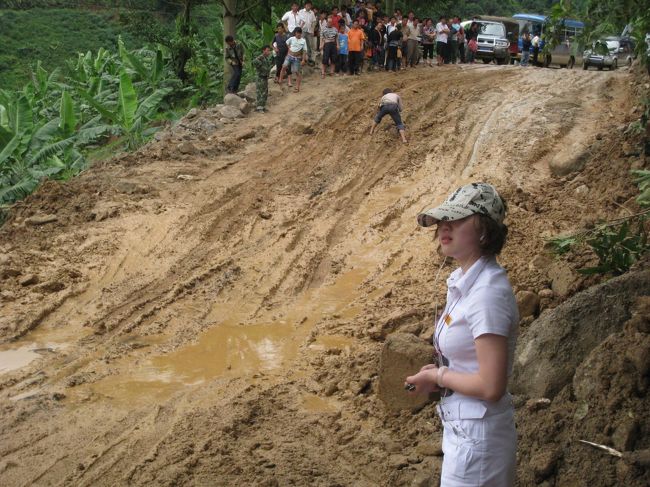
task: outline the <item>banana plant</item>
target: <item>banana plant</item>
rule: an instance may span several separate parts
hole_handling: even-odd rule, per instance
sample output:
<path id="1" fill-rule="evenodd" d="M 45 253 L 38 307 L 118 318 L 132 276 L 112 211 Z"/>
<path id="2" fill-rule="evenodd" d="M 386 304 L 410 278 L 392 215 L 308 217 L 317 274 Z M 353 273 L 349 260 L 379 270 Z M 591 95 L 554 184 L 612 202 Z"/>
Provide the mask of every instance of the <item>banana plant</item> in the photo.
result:
<path id="1" fill-rule="evenodd" d="M 123 70 L 120 75 L 120 79 L 117 102 L 111 104 L 100 101 L 84 90 L 78 90 L 79 95 L 93 108 L 98 112 L 102 119 L 110 124 L 114 132 L 125 136 L 127 140 L 127 148 L 133 149 L 139 146 L 147 136 L 153 133 L 156 129 L 146 129 L 146 123 L 154 118 L 158 111 L 163 100 L 172 90 L 171 88 L 159 88 L 143 100 L 139 100 L 131 79 L 128 73 Z"/>
<path id="2" fill-rule="evenodd" d="M 173 74 L 169 66 L 170 58 L 166 58 L 161 46 L 158 46 L 155 51 L 144 49 L 128 51 L 121 37 L 118 40 L 118 48 L 123 67 L 131 77 L 134 85 L 141 91 L 147 93 L 151 93 L 160 88 L 180 88 L 182 84 Z"/>
<path id="3" fill-rule="evenodd" d="M 44 177 L 68 178 L 85 168 L 86 161 L 76 144 L 78 140 L 74 102 L 68 92 L 63 92 L 60 102 L 59 116 L 47 121 L 43 119 L 39 121 L 27 96 L 23 93 L 16 100 L 10 100 L 9 106 L 0 105 L 0 130 L 5 140 L 8 135 L 12 137 L 5 143 L 0 143 L 0 204 L 6 204 L 21 198 L 32 192 Z"/>

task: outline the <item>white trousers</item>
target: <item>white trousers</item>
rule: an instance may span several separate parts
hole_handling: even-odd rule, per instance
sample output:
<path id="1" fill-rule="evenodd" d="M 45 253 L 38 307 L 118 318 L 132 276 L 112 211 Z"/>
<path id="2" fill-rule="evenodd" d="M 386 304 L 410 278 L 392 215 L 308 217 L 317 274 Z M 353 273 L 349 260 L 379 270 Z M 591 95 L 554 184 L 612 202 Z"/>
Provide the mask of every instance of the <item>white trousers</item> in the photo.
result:
<path id="1" fill-rule="evenodd" d="M 444 428 L 442 445 L 444 454 L 440 487 L 508 487 L 514 485 L 516 465 L 516 447 L 517 439 L 514 421 L 514 408 L 510 405 L 501 411 L 493 413 L 483 410 L 486 416 L 471 418 L 465 416 L 478 416 L 482 414 L 462 414 L 463 408 L 461 403 L 459 407 L 445 408 L 444 404 L 439 407 L 445 409 L 448 414 L 440 414 Z"/>

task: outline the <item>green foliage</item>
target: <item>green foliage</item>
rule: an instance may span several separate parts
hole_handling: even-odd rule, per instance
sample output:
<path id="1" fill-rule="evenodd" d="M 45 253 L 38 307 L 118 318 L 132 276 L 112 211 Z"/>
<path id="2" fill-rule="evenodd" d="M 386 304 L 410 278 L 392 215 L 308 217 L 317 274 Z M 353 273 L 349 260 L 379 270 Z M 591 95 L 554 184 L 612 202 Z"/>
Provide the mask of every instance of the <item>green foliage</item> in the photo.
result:
<path id="1" fill-rule="evenodd" d="M 609 222 L 600 223 L 591 229 L 577 234 L 549 239 L 548 243 L 554 253 L 558 255 L 562 255 L 583 246 L 589 247 L 599 259 L 598 265 L 577 270 L 584 274 L 607 274 L 618 275 L 624 273 L 650 249 L 646 227 L 650 211 L 650 171 L 646 170 L 631 171 L 637 177 L 635 181 L 639 187 L 640 194 L 637 198 L 637 203 L 645 210 L 640 213 Z"/>
<path id="2" fill-rule="evenodd" d="M 584 240 L 590 246 L 599 259 L 599 265 L 578 270 L 584 274 L 608 274 L 619 275 L 625 272 L 646 252 L 650 249 L 644 224 L 645 218 L 638 218 L 634 220 L 625 220 L 619 225 L 615 226 L 601 225 Z"/>
<path id="3" fill-rule="evenodd" d="M 635 181 L 639 187 L 640 193 L 636 200 L 639 205 L 643 208 L 650 208 L 650 171 L 646 170 L 633 170 L 631 173 L 638 177 L 635 180 Z"/>
<path id="4" fill-rule="evenodd" d="M 64 66 L 66 60 L 77 52 L 96 51 L 101 47 L 112 50 L 116 48 L 120 31 L 114 15 L 108 12 L 94 12 L 78 10 L 36 8 L 26 11 L 0 11 L 0 87 L 7 89 L 18 89 L 30 80 L 31 66 L 39 59 L 43 67 L 49 71 Z M 141 44 L 137 37 L 127 33 L 125 39 L 131 44 Z"/>
<path id="5" fill-rule="evenodd" d="M 30 80 L 21 91 L 0 90 L 0 205 L 4 206 L 29 194 L 43 178 L 67 179 L 82 170 L 88 164 L 84 153 L 95 144 L 110 135 L 123 137 L 127 149 L 134 149 L 156 130 L 148 126 L 166 106 L 165 99 L 180 82 L 172 75 L 170 56 L 164 54 L 162 49 L 129 51 L 120 39 L 117 54 L 101 49 L 95 54 L 88 52 L 67 63 L 67 76 L 59 82 L 37 62 Z"/>

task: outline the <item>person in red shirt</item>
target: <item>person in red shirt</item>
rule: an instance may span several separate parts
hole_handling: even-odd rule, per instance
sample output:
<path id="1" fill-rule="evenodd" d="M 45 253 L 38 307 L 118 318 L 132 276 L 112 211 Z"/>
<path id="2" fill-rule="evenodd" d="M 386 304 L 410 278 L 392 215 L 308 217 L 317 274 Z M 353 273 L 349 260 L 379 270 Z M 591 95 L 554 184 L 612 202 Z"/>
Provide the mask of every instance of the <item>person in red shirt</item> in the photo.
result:
<path id="1" fill-rule="evenodd" d="M 332 10 L 331 14 L 332 18 L 332 25 L 338 28 L 339 22 L 340 21 L 342 17 L 339 15 L 337 7 L 333 7 Z"/>
<path id="2" fill-rule="evenodd" d="M 359 75 L 361 69 L 363 50 L 363 46 L 365 38 L 365 34 L 362 29 L 360 29 L 358 20 L 354 20 L 352 26 L 348 34 L 349 60 L 349 71 L 351 75 Z"/>

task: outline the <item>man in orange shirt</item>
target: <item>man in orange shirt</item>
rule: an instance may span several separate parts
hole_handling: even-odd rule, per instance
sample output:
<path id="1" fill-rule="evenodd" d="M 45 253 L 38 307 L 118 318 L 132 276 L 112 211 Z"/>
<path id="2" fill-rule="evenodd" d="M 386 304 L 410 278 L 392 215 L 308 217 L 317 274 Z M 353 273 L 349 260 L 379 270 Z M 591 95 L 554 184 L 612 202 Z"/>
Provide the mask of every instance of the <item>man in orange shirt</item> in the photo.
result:
<path id="1" fill-rule="evenodd" d="M 365 34 L 362 29 L 360 29 L 358 20 L 354 20 L 352 27 L 348 33 L 349 63 L 349 70 L 350 74 L 359 75 L 361 70 L 361 66 L 363 58 L 363 46 L 365 38 Z"/>

